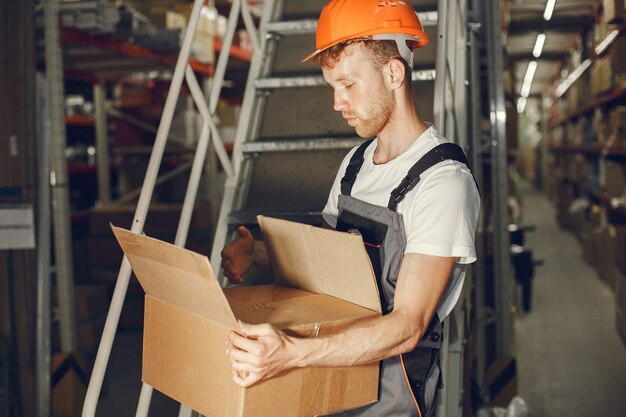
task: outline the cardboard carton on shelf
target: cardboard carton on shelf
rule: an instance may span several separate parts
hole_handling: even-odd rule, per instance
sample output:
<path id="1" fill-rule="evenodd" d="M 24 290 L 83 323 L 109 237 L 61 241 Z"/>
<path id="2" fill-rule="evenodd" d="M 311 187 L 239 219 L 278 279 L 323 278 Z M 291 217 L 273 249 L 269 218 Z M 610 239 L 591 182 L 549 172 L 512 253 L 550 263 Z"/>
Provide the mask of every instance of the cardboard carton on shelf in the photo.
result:
<path id="1" fill-rule="evenodd" d="M 598 275 L 613 291 L 615 288 L 615 284 L 617 275 L 619 272 L 616 267 L 615 250 L 616 230 L 610 225 L 603 228 L 601 239 L 599 243 L 598 258 Z"/>
<path id="2" fill-rule="evenodd" d="M 612 21 L 618 18 L 622 18 L 626 13 L 626 0 L 603 0 L 603 11 L 602 20 L 607 23 Z"/>
<path id="3" fill-rule="evenodd" d="M 380 315 L 380 306 L 374 274 L 361 237 L 282 220 L 259 217 L 259 223 L 264 236 L 276 281 L 273 285 L 222 289 L 214 275 L 207 258 L 185 249 L 114 227 L 114 232 L 146 294 L 142 380 L 169 396 L 208 417 L 240 416 L 269 417 L 299 417 L 325 415 L 375 402 L 378 397 L 379 363 L 349 367 L 316 367 L 292 369 L 246 389 L 238 387 L 233 381 L 231 366 L 224 347 L 229 332 L 239 330 L 237 319 L 254 324 L 270 323 L 286 332 L 304 337 L 316 337 Z"/>
<path id="4" fill-rule="evenodd" d="M 610 56 L 607 56 L 596 61 L 591 68 L 590 77 L 590 92 L 593 97 L 607 92 L 613 89 L 615 85 L 615 78 L 613 72 L 612 61 Z"/>
<path id="5" fill-rule="evenodd" d="M 616 280 L 616 289 L 615 287 L 616 295 L 616 327 L 620 336 L 626 346 L 626 276 L 618 273 Z"/>

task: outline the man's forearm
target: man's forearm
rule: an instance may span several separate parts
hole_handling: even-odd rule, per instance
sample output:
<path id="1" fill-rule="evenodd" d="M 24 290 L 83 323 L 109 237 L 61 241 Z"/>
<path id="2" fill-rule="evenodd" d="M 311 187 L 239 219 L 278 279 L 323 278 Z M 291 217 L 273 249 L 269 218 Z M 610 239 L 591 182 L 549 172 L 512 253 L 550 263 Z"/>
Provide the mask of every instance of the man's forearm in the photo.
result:
<path id="1" fill-rule="evenodd" d="M 413 350 L 421 338 L 427 326 L 418 324 L 401 311 L 395 311 L 387 315 L 367 320 L 360 324 L 338 333 L 326 336 L 311 338 L 291 338 L 290 348 L 293 350 L 294 366 L 300 367 L 311 366 L 349 366 L 375 362 L 381 360 Z M 414 325 L 407 326 L 407 322 Z"/>

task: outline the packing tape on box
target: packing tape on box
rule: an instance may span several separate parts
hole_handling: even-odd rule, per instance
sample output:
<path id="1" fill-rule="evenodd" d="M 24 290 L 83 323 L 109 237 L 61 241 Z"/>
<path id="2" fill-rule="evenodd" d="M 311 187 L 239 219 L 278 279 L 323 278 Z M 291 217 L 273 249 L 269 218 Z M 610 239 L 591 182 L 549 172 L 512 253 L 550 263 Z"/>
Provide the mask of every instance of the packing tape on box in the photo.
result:
<path id="1" fill-rule="evenodd" d="M 298 417 L 310 417 L 327 414 L 330 405 L 343 403 L 346 397 L 347 384 L 348 380 L 346 371 L 336 367 L 311 367 L 308 372 L 303 378 L 301 387 Z M 325 409 L 319 410 L 315 408 L 316 403 L 320 405 L 319 398 L 325 399 L 321 403 Z M 317 381 L 317 386 L 311 386 Z"/>

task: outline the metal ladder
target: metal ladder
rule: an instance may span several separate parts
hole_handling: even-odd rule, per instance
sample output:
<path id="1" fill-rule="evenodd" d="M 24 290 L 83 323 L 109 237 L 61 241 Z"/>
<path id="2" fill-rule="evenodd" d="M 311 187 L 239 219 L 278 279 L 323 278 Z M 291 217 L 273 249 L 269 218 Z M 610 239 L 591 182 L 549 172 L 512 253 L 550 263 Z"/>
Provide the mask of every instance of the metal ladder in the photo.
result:
<path id="1" fill-rule="evenodd" d="M 304 2 L 296 0 L 278 0 L 265 3 L 260 29 L 262 52 L 253 59 L 240 115 L 233 155 L 234 177 L 227 178 L 210 261 L 215 268 L 220 265 L 220 252 L 238 225 L 247 225 L 257 234 L 256 215 L 263 214 L 313 224 L 322 225 L 321 212 L 340 163 L 347 151 L 362 141 L 332 107 L 332 92 L 325 82 L 318 67 L 312 64 L 299 62 L 314 49 L 317 18 L 327 0 L 313 0 Z M 437 2 L 412 1 L 420 12 L 420 18 L 433 42 L 415 55 L 416 69 L 413 73 L 415 89 L 422 92 L 417 96 L 426 118 L 432 121 L 433 96 L 435 69 Z"/>

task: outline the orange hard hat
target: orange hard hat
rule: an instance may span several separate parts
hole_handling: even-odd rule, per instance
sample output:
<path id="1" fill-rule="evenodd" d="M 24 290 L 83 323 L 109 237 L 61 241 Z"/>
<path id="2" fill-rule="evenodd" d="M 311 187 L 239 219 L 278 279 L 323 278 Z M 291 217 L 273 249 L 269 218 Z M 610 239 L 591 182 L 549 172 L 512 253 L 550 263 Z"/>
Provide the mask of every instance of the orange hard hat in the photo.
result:
<path id="1" fill-rule="evenodd" d="M 347 40 L 361 38 L 378 40 L 395 40 L 400 48 L 401 42 L 409 43 L 408 50 L 424 46 L 428 43 L 428 38 L 414 9 L 407 1 L 377 0 L 331 0 L 322 10 L 318 23 L 316 34 L 316 50 L 302 61 L 308 60 L 330 47 Z"/>

